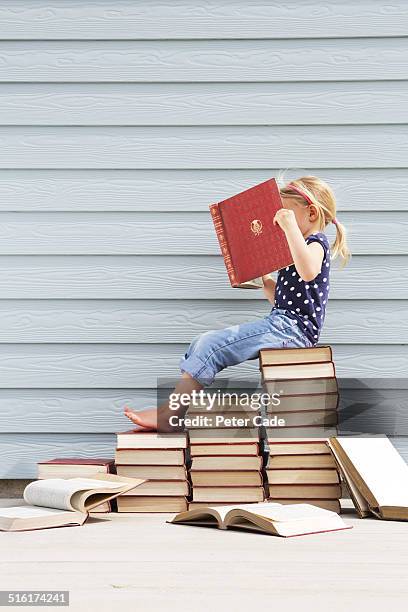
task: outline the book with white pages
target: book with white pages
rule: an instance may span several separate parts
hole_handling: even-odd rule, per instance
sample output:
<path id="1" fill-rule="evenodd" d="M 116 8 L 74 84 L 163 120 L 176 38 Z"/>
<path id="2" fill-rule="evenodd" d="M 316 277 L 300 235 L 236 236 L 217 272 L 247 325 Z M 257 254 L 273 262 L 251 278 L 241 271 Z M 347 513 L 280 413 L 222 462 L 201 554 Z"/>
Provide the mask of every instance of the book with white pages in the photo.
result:
<path id="1" fill-rule="evenodd" d="M 375 516 L 382 519 L 395 520 L 408 520 L 408 466 L 390 441 L 386 436 L 357 436 L 353 437 L 332 437 L 328 443 L 349 488 L 351 496 L 360 517 Z"/>
<path id="2" fill-rule="evenodd" d="M 82 525 L 89 516 L 89 512 L 99 505 L 117 497 L 122 494 L 142 484 L 146 480 L 129 478 L 110 474 L 97 474 L 91 478 L 49 479 L 33 481 L 26 486 L 23 496 L 26 505 L 0 508 L 0 531 L 18 531 L 76 525 Z"/>
<path id="3" fill-rule="evenodd" d="M 267 502 L 263 503 L 216 506 L 210 506 L 197 508 L 177 514 L 170 522 L 176 524 L 183 524 L 196 526 L 215 527 L 224 530 L 230 528 L 261 532 L 265 534 L 288 537 L 348 529 L 352 528 L 345 523 L 339 515 L 334 512 L 308 504 L 297 504 L 285 505 Z"/>

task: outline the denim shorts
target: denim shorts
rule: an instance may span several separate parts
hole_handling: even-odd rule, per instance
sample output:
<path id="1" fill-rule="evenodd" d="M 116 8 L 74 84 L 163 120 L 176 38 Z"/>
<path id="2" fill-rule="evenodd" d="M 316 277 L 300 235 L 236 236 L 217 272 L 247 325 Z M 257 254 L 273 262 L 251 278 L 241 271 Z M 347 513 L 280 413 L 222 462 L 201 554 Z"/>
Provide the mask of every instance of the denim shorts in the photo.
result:
<path id="1" fill-rule="evenodd" d="M 182 372 L 187 372 L 203 386 L 212 384 L 216 374 L 223 369 L 249 360 L 258 358 L 260 349 L 265 348 L 310 347 L 314 345 L 299 328 L 297 320 L 287 315 L 284 309 L 273 308 L 270 313 L 263 318 L 218 330 L 210 330 L 194 337 L 179 365 Z"/>

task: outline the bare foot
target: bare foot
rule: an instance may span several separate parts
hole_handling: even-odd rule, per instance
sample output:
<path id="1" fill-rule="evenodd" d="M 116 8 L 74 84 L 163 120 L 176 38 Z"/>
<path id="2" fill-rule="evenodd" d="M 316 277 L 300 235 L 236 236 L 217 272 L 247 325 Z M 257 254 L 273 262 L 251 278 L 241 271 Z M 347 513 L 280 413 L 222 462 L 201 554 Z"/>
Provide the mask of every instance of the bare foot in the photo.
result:
<path id="1" fill-rule="evenodd" d="M 129 406 L 125 406 L 124 412 L 125 416 L 129 418 L 134 424 L 144 431 L 157 431 L 157 408 L 149 409 L 137 412 L 133 411 Z"/>

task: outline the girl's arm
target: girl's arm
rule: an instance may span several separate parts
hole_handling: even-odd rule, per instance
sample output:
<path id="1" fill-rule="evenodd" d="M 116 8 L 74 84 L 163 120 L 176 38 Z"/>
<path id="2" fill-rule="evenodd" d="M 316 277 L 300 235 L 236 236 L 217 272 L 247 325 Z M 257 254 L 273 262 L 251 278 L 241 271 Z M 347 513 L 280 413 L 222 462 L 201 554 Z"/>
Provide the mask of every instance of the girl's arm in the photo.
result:
<path id="1" fill-rule="evenodd" d="M 274 223 L 279 225 L 285 233 L 297 272 L 304 281 L 309 282 L 319 274 L 324 255 L 323 247 L 317 242 L 313 242 L 307 246 L 303 235 L 297 223 L 293 210 L 282 208 L 276 214 L 274 218 Z"/>
<path id="2" fill-rule="evenodd" d="M 274 304 L 276 283 L 269 275 L 265 275 L 267 276 L 262 276 L 263 286 L 263 290 L 265 295 L 269 301 L 270 303 Z"/>

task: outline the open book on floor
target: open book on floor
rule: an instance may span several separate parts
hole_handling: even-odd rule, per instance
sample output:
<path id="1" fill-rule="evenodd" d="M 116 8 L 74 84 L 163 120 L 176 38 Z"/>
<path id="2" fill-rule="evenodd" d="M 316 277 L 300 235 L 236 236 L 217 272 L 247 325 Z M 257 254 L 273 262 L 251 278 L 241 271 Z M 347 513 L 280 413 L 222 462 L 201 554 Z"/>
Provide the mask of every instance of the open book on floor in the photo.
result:
<path id="1" fill-rule="evenodd" d="M 343 475 L 358 513 L 361 518 L 374 515 L 378 518 L 393 520 L 408 520 L 408 466 L 388 438 L 384 436 L 374 437 L 331 437 L 328 443 Z"/>
<path id="2" fill-rule="evenodd" d="M 38 480 L 31 483 L 25 488 L 23 496 L 27 505 L 0 508 L 0 530 L 7 531 L 17 531 L 76 525 L 82 525 L 86 520 L 90 512 L 99 505 L 119 496 L 146 481 L 109 474 L 97 474 L 91 478 L 52 479 Z"/>
<path id="3" fill-rule="evenodd" d="M 351 528 L 334 512 L 306 504 L 283 505 L 275 503 L 259 503 L 255 504 L 231 505 L 211 507 L 202 507 L 179 513 L 169 523 L 210 527 L 217 527 L 221 529 L 235 528 L 259 532 L 271 535 L 277 535 L 287 537 L 347 529 Z"/>

